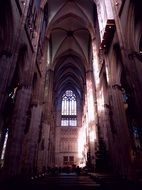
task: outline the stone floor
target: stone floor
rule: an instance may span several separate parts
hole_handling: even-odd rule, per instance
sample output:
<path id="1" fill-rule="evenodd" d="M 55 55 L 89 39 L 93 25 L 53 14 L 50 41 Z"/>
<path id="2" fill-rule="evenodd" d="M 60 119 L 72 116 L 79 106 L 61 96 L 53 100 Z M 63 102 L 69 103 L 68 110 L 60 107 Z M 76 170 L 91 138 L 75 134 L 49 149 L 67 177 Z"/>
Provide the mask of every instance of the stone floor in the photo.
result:
<path id="1" fill-rule="evenodd" d="M 25 190 L 29 189 L 34 190 L 82 190 L 130 190 L 142 190 L 142 186 L 141 188 L 140 185 L 130 182 L 117 179 L 112 176 L 106 175 L 101 176 L 99 175 L 87 175 L 79 176 L 74 173 L 70 174 L 66 174 L 65 173 L 55 176 L 49 175 L 41 176 L 38 178 L 31 178 L 30 180 L 24 181 L 20 179 L 10 180 L 5 183 L 1 183 L 0 186 L 0 190 Z"/>

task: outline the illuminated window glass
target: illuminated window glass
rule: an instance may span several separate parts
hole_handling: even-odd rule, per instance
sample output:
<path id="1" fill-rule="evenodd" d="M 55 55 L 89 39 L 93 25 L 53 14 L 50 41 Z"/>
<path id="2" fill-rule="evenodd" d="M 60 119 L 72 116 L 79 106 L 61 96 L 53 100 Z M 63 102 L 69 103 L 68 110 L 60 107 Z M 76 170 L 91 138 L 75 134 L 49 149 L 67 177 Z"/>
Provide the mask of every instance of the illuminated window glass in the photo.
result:
<path id="1" fill-rule="evenodd" d="M 2 151 L 0 157 L 0 166 L 1 168 L 4 167 L 5 155 L 7 143 L 8 137 L 8 129 L 7 129 L 4 140 L 4 145 L 3 143 Z"/>
<path id="2" fill-rule="evenodd" d="M 67 118 L 62 116 L 61 125 L 64 126 L 76 126 L 77 125 L 77 121 L 76 117 L 72 118 Z"/>
<path id="3" fill-rule="evenodd" d="M 63 164 L 66 165 L 73 165 L 74 163 L 74 156 L 63 156 Z"/>
<path id="4" fill-rule="evenodd" d="M 62 98 L 62 102 L 61 117 L 62 118 L 61 121 L 61 126 L 77 126 L 77 116 L 76 118 L 77 111 L 76 106 L 77 108 L 76 101 L 76 97 L 74 93 L 72 92 L 74 91 L 68 90 L 63 94 Z"/>

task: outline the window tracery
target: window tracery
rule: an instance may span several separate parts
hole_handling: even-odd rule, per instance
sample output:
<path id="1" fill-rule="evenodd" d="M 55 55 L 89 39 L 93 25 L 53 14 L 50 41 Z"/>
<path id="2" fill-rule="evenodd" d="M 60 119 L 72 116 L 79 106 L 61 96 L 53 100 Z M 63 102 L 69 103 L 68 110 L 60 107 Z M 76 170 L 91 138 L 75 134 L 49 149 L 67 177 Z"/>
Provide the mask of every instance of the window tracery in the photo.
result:
<path id="1" fill-rule="evenodd" d="M 63 94 L 62 99 L 61 115 L 61 126 L 77 126 L 77 109 L 76 109 L 77 107 L 76 102 L 77 104 L 76 99 L 76 97 L 72 90 L 68 90 Z"/>

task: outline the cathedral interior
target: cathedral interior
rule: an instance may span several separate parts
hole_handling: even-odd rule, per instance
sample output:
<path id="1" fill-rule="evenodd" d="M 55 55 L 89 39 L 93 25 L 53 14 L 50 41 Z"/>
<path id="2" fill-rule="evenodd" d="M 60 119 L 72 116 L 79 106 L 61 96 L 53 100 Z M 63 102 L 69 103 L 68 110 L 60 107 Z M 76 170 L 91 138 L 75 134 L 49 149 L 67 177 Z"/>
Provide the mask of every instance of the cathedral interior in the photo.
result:
<path id="1" fill-rule="evenodd" d="M 0 3 L 0 176 L 1 180 L 6 180 L 17 176 L 29 177 L 36 176 L 47 171 L 52 168 L 68 169 L 77 168 L 83 169 L 95 175 L 104 174 L 108 174 L 132 181 L 142 182 L 142 64 L 142 13 L 141 15 L 142 4 L 142 0 L 1 0 Z"/>

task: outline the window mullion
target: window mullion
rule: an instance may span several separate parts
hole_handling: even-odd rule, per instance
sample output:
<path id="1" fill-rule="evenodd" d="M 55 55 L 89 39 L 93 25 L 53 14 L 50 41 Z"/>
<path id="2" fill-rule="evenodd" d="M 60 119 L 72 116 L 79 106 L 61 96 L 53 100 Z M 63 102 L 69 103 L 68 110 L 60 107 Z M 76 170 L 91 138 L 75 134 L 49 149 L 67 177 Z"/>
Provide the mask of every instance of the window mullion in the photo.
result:
<path id="1" fill-rule="evenodd" d="M 63 94 L 62 98 L 61 111 L 62 118 L 61 116 L 61 125 L 64 126 L 76 126 L 77 124 L 76 119 L 77 118 L 72 116 L 76 116 L 77 112 L 76 96 L 75 95 L 73 92 L 74 91 L 68 90 Z"/>

